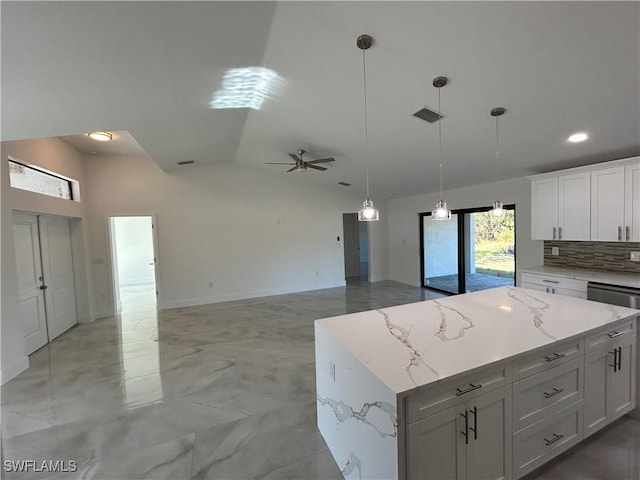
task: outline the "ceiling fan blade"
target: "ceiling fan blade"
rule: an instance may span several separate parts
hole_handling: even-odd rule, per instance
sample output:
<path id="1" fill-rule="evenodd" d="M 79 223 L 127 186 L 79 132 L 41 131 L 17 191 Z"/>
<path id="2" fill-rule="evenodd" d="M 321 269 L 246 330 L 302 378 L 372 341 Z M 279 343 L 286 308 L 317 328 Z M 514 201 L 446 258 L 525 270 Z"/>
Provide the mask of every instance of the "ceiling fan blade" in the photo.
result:
<path id="1" fill-rule="evenodd" d="M 306 161 L 307 168 L 315 169 L 317 170 L 324 171 L 328 169 L 326 167 L 322 167 L 310 164 L 307 162 Z"/>
<path id="2" fill-rule="evenodd" d="M 308 164 L 316 164 L 323 163 L 334 162 L 335 160 L 334 158 L 330 157 L 331 158 L 327 158 L 309 161 L 305 162 Z"/>
<path id="3" fill-rule="evenodd" d="M 288 162 L 289 163 L 279 162 L 266 162 L 263 164 L 267 164 L 284 165 L 296 165 L 296 164 Z"/>
<path id="4" fill-rule="evenodd" d="M 289 155 L 294 161 L 299 162 L 300 160 L 300 158 L 294 154 L 289 154 Z"/>
<path id="5" fill-rule="evenodd" d="M 286 173 L 294 171 L 298 169 L 297 165 L 295 166 L 294 167 L 290 169 L 285 172 Z"/>

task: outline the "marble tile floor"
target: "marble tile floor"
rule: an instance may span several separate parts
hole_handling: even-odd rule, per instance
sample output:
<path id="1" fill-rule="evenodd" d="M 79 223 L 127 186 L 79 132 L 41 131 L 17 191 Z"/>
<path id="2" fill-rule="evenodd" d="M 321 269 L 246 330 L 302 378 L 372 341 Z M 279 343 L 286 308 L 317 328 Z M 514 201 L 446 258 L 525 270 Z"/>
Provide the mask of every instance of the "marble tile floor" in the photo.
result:
<path id="1" fill-rule="evenodd" d="M 343 478 L 316 427 L 313 327 L 314 319 L 434 298 L 439 294 L 393 282 L 355 282 L 345 287 L 162 311 L 145 308 L 123 309 L 123 315 L 77 326 L 31 356 L 31 368 L 1 388 L 2 460 L 75 460 L 78 471 L 58 474 L 4 472 L 3 479 L 51 478 L 61 479 L 338 479 Z M 527 480 L 638 478 L 639 422 L 625 418 L 562 457 L 561 461 L 531 476 Z"/>
<path id="2" fill-rule="evenodd" d="M 30 368 L 1 388 L 2 450 L 3 460 L 72 460 L 78 463 L 78 472 L 58 474 L 4 472 L 4 478 L 108 479 L 151 478 L 185 479 L 298 478 L 340 478 L 340 474 L 316 428 L 313 323 L 314 319 L 434 298 L 440 295 L 393 282 L 351 282 L 345 287 L 162 311 L 150 308 L 144 293 L 134 288 L 122 293 L 123 315 L 78 325 L 32 355 Z"/>

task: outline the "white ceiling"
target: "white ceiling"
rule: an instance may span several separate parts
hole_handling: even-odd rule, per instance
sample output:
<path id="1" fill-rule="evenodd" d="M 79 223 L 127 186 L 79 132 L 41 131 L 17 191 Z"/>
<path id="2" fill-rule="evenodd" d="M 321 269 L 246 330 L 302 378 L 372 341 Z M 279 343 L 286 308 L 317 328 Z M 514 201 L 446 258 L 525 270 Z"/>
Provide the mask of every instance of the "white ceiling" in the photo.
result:
<path id="1" fill-rule="evenodd" d="M 438 190 L 437 124 L 430 125 L 410 115 L 423 106 L 437 107 L 437 90 L 430 85 L 434 77 L 445 74 L 451 81 L 442 91 L 445 189 L 495 181 L 495 121 L 488 112 L 498 105 L 508 109 L 500 121 L 501 177 L 506 178 L 640 154 L 640 6 L 639 2 L 277 2 L 135 2 L 2 2 L 2 140 L 62 136 L 85 152 L 93 147 L 72 137 L 93 130 L 126 131 L 165 171 L 177 168 L 176 161 L 195 160 L 196 165 L 235 162 L 284 173 L 286 166 L 264 166 L 263 162 L 289 161 L 287 154 L 304 147 L 310 158 L 333 156 L 337 159 L 326 171 L 291 175 L 292 181 L 347 182 L 362 193 L 366 161 L 370 167 L 373 197 L 400 196 Z M 261 65 L 275 71 L 282 80 L 279 90 L 258 109 L 212 109 L 208 105 L 228 69 Z M 369 132 L 368 156 L 364 154 L 362 53 L 354 44 L 361 32 L 374 36 L 374 45 L 367 53 Z M 581 144 L 569 144 L 565 138 L 577 131 L 587 131 L 592 138 Z"/>

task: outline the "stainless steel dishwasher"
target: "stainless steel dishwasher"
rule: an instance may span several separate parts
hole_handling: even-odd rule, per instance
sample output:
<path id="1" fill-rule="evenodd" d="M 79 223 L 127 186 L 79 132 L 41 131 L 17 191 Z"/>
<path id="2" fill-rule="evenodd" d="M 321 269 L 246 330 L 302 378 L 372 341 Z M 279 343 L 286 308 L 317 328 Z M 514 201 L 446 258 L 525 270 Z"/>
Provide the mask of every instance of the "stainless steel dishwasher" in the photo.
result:
<path id="1" fill-rule="evenodd" d="M 640 289 L 589 282 L 587 286 L 587 299 L 604 303 L 640 309 Z M 636 408 L 628 414 L 639 421 L 640 419 L 640 356 L 636 350 Z M 636 328 L 636 349 L 640 346 L 640 320 Z"/>

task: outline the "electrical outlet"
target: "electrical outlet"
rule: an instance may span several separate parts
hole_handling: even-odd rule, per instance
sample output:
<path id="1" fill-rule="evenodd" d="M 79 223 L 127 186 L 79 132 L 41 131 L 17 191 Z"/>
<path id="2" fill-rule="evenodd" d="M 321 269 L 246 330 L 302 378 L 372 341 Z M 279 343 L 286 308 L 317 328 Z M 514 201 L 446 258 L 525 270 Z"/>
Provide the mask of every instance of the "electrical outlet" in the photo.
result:
<path id="1" fill-rule="evenodd" d="M 631 251 L 630 254 L 630 261 L 636 262 L 640 262 L 640 251 Z"/>
<path id="2" fill-rule="evenodd" d="M 555 246 L 551 248 L 552 252 L 550 253 L 554 256 L 558 256 L 559 254 L 559 247 Z"/>

